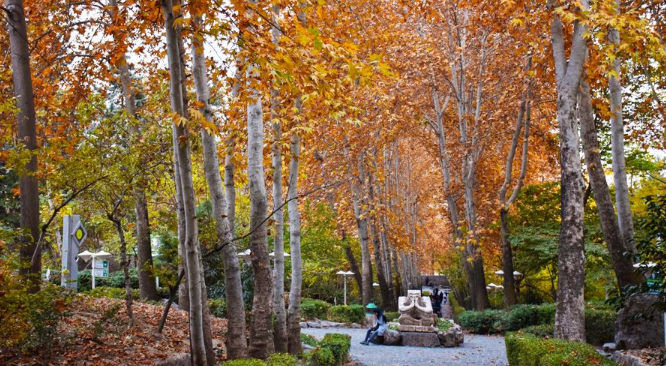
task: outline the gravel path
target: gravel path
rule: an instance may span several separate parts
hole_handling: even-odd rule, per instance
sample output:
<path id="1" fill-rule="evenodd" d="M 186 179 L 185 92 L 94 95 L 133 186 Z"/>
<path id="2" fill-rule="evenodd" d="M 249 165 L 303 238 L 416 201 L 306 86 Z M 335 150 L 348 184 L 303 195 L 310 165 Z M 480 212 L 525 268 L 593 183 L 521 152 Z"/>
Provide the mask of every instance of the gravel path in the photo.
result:
<path id="1" fill-rule="evenodd" d="M 352 335 L 351 359 L 364 366 L 431 366 L 435 365 L 450 366 L 507 366 L 504 338 L 497 336 L 492 337 L 477 335 L 465 334 L 465 342 L 459 348 L 429 348 L 373 345 L 365 346 L 358 344 L 365 338 L 366 330 L 362 329 L 338 328 L 321 329 L 315 328 L 306 328 L 301 331 L 320 339 L 327 333 L 340 333 Z"/>

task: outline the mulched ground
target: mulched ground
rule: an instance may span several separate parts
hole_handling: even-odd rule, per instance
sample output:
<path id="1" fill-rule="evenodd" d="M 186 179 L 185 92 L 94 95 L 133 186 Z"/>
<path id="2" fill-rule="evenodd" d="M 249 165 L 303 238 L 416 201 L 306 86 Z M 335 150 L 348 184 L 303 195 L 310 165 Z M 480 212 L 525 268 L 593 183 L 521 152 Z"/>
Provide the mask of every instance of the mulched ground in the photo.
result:
<path id="1" fill-rule="evenodd" d="M 639 358 L 646 364 L 650 366 L 662 366 L 666 365 L 666 348 L 655 348 L 653 349 L 645 349 L 625 351 L 625 353 L 630 354 Z"/>
<path id="2" fill-rule="evenodd" d="M 70 314 L 60 322 L 51 352 L 40 350 L 39 354 L 27 355 L 0 353 L 0 365 L 68 365 L 77 366 L 100 365 L 118 366 L 123 365 L 152 365 L 167 358 L 172 354 L 189 352 L 188 329 L 188 316 L 186 312 L 171 308 L 162 334 L 157 333 L 157 327 L 163 310 L 162 306 L 134 302 L 132 308 L 134 315 L 133 326 L 129 327 L 124 301 L 106 298 L 92 298 L 79 293 L 70 306 Z M 212 327 L 214 344 L 221 361 L 225 354 L 223 338 L 227 325 L 226 320 L 212 317 Z"/>

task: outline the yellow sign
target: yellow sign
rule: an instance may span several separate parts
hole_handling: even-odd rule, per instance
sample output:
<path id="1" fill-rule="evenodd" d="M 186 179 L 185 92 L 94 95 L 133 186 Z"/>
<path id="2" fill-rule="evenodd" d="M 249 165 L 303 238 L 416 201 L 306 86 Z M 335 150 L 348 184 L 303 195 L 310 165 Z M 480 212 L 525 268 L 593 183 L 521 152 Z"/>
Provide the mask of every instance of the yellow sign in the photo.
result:
<path id="1" fill-rule="evenodd" d="M 84 235 L 84 233 L 82 229 L 80 228 L 78 228 L 75 233 L 75 236 L 78 241 L 81 241 L 83 239 Z"/>

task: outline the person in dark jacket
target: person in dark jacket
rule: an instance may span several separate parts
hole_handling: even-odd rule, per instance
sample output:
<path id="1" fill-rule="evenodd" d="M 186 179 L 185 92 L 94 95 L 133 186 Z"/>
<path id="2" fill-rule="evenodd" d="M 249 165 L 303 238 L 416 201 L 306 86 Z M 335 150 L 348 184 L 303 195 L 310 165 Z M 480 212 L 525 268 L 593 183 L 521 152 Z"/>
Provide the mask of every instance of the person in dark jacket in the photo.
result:
<path id="1" fill-rule="evenodd" d="M 375 313 L 377 320 L 375 325 L 368 330 L 364 341 L 359 342 L 364 345 L 368 345 L 378 336 L 383 336 L 386 330 L 387 326 L 387 319 L 380 308 L 373 303 L 371 303 L 366 306 L 366 308 L 370 309 Z"/>

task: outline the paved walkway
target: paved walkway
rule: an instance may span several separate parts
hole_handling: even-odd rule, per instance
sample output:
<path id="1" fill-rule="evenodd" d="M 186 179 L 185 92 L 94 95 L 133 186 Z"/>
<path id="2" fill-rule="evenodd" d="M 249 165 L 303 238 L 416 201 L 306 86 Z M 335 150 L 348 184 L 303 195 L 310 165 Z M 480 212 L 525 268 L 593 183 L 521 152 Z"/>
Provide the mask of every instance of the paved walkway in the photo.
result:
<path id="1" fill-rule="evenodd" d="M 429 348 L 373 345 L 365 346 L 358 344 L 365 338 L 366 330 L 362 329 L 339 328 L 329 329 L 306 328 L 301 331 L 321 339 L 327 333 L 340 333 L 352 335 L 351 359 L 360 365 L 369 366 L 432 366 L 440 365 L 445 366 L 507 366 L 505 346 L 503 337 L 465 334 L 465 343 L 457 348 Z"/>

